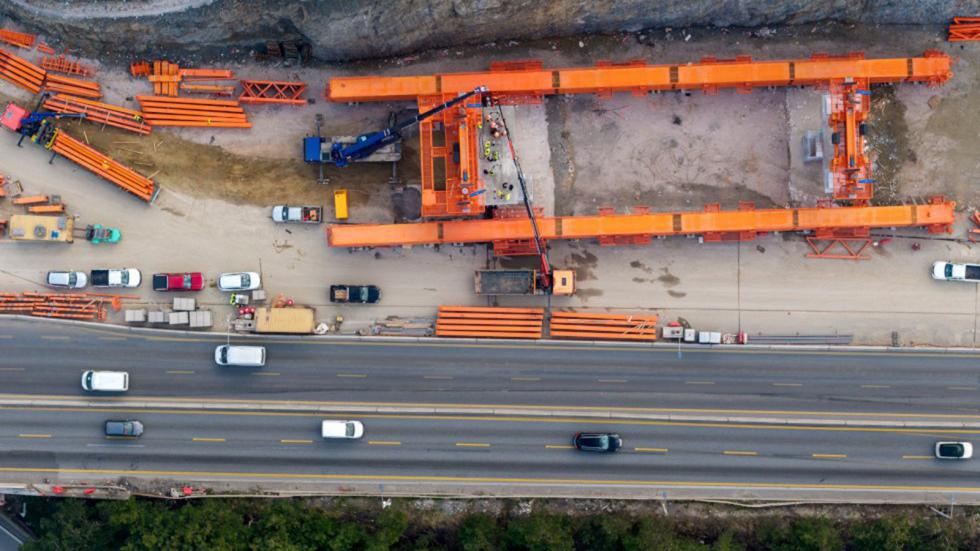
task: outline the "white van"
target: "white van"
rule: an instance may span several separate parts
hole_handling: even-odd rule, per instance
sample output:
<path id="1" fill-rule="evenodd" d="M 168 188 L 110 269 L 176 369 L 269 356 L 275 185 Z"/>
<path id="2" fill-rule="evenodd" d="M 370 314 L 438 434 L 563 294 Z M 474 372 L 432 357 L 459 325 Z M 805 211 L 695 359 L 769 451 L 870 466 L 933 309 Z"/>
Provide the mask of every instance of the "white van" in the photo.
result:
<path id="1" fill-rule="evenodd" d="M 128 372 L 114 371 L 84 371 L 81 377 L 81 385 L 84 390 L 94 392 L 124 392 L 128 391 L 129 383 L 129 376 Z"/>
<path id="2" fill-rule="evenodd" d="M 265 365 L 266 357 L 266 347 L 258 346 L 220 345 L 215 350 L 214 359 L 217 364 L 223 366 L 261 367 Z"/>
<path id="3" fill-rule="evenodd" d="M 363 424 L 359 421 L 345 420 L 322 420 L 321 434 L 324 439 L 358 439 L 362 437 L 364 432 Z"/>

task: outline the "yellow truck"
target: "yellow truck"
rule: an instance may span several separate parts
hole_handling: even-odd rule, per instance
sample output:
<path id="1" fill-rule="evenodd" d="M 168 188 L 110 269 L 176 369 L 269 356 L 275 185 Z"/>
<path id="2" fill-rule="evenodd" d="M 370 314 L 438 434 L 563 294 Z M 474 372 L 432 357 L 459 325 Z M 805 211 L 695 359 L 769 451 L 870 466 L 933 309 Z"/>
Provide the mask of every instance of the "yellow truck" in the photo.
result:
<path id="1" fill-rule="evenodd" d="M 66 216 L 32 215 L 11 215 L 8 226 L 8 235 L 11 239 L 19 241 L 48 242 L 55 242 L 72 243 L 74 232 L 74 218 Z"/>

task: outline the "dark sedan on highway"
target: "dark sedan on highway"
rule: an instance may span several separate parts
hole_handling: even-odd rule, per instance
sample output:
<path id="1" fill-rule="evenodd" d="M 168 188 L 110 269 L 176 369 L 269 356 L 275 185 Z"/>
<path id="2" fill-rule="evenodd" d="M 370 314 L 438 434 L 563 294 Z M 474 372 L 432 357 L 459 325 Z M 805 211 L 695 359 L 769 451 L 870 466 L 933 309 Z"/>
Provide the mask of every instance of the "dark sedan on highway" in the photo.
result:
<path id="1" fill-rule="evenodd" d="M 575 434 L 573 441 L 575 448 L 581 451 L 596 452 L 614 452 L 622 447 L 622 439 L 619 434 L 611 433 L 584 433 L 580 432 Z"/>

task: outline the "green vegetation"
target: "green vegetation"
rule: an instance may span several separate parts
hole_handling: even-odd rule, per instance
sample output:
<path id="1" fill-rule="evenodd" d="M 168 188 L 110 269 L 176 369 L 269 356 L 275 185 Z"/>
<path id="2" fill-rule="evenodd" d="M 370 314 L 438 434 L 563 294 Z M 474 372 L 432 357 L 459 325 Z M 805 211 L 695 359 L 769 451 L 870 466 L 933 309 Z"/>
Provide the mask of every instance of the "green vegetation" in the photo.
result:
<path id="1" fill-rule="evenodd" d="M 327 505 L 305 500 L 208 499 L 185 502 L 133 499 L 126 501 L 88 501 L 69 499 L 28 499 L 29 521 L 40 536 L 38 541 L 24 545 L 24 551 L 151 550 L 260 550 L 264 551 L 343 550 L 580 551 L 947 551 L 980 549 L 980 521 L 975 513 L 960 508 L 954 520 L 943 519 L 924 509 L 907 509 L 870 518 L 850 514 L 855 520 L 831 520 L 809 512 L 803 517 L 786 510 L 748 512 L 718 508 L 718 515 L 699 513 L 665 517 L 658 513 L 617 512 L 596 514 L 547 512 L 490 514 L 486 513 L 436 514 L 413 506 L 413 501 L 402 501 L 385 510 L 340 501 Z"/>

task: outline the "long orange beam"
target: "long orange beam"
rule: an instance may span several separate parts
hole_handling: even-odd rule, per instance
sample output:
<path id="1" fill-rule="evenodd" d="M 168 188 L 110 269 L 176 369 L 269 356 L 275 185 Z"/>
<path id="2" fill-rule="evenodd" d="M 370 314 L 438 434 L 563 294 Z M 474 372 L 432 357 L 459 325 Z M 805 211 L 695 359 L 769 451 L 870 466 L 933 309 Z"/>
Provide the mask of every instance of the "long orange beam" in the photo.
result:
<path id="1" fill-rule="evenodd" d="M 726 61 L 704 59 L 699 63 L 668 65 L 647 65 L 641 60 L 622 65 L 608 64 L 586 68 L 513 70 L 454 73 L 424 76 L 393 76 L 335 77 L 330 80 L 327 92 L 328 99 L 335 102 L 414 100 L 421 96 L 454 95 L 486 85 L 494 96 L 626 92 L 641 92 L 659 90 L 686 90 L 801 85 L 826 85 L 832 81 L 849 78 L 866 79 L 871 83 L 900 82 L 921 82 L 933 85 L 943 83 L 952 76 L 950 56 L 937 51 L 927 51 L 920 57 L 864 59 L 862 54 L 833 57 L 819 54 L 805 60 L 771 61 L 753 61 L 748 56 Z"/>
<path id="2" fill-rule="evenodd" d="M 553 217 L 536 219 L 543 240 L 570 239 L 594 239 L 602 237 L 633 237 L 691 235 L 717 233 L 819 231 L 911 226 L 928 227 L 933 233 L 947 232 L 954 220 L 955 202 L 937 202 L 926 205 L 777 209 L 733 211 Z M 525 219 L 481 219 L 474 220 L 372 225 L 332 225 L 327 228 L 328 244 L 333 247 L 385 247 L 407 245 L 478 243 L 511 240 L 529 240 L 535 238 L 530 221 Z"/>

